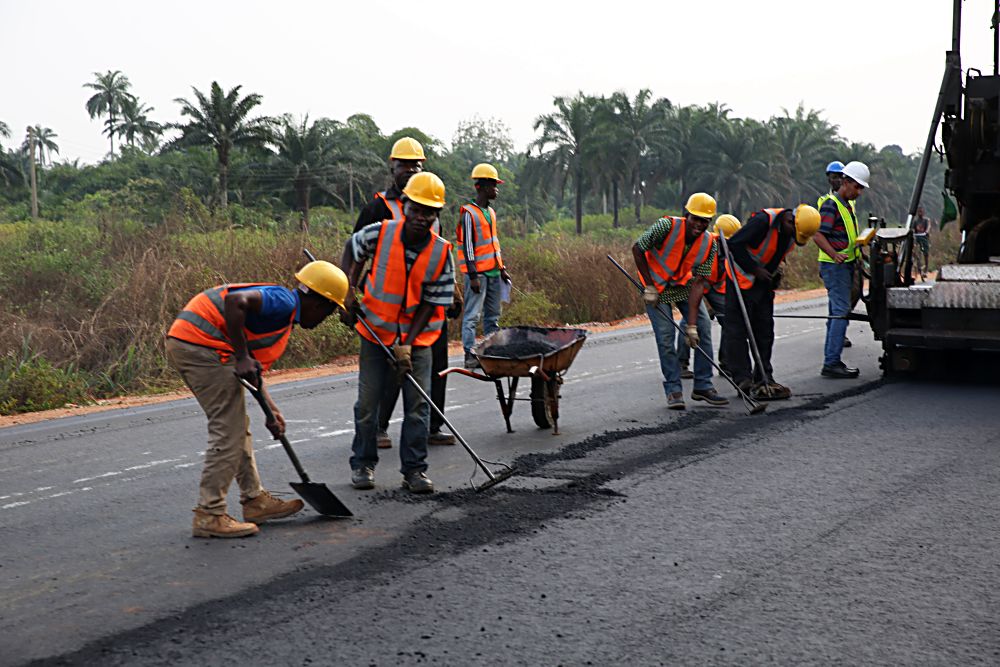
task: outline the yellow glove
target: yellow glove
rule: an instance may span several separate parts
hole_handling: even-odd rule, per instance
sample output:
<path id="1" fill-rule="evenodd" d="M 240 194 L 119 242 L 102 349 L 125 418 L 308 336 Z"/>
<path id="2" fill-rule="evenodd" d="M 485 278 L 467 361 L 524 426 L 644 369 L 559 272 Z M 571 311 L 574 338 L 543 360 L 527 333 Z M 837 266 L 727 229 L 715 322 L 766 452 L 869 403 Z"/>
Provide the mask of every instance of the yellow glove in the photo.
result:
<path id="1" fill-rule="evenodd" d="M 396 344 L 393 348 L 393 352 L 395 357 L 397 374 L 402 378 L 408 373 L 412 372 L 413 368 L 412 361 L 412 347 L 409 345 Z"/>
<path id="2" fill-rule="evenodd" d="M 685 334 L 689 347 L 693 348 L 699 346 L 700 338 L 697 331 L 697 327 L 694 325 L 688 325 L 685 330 Z"/>
<path id="3" fill-rule="evenodd" d="M 655 286 L 651 285 L 647 285 L 643 291 L 643 299 L 646 304 L 652 306 L 656 305 L 659 300 L 659 293 Z"/>

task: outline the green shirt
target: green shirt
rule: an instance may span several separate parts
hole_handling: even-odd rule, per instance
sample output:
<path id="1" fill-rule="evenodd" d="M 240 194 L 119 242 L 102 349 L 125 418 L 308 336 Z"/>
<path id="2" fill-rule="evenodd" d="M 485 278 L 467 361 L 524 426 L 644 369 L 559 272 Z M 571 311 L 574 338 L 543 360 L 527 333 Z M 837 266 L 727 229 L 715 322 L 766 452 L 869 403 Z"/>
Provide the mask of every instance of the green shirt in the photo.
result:
<path id="1" fill-rule="evenodd" d="M 668 218 L 661 218 L 646 230 L 636 242 L 639 248 L 646 252 L 654 250 L 663 244 L 672 229 L 673 221 Z M 687 300 L 690 295 L 690 288 L 691 282 L 685 285 L 667 286 L 660 294 L 659 303 L 673 303 Z M 708 257 L 705 262 L 694 266 L 692 272 L 694 276 L 710 277 L 713 264 L 717 251 L 717 245 L 713 243 Z M 683 250 L 683 254 L 687 253 L 692 245 L 686 243 Z"/>

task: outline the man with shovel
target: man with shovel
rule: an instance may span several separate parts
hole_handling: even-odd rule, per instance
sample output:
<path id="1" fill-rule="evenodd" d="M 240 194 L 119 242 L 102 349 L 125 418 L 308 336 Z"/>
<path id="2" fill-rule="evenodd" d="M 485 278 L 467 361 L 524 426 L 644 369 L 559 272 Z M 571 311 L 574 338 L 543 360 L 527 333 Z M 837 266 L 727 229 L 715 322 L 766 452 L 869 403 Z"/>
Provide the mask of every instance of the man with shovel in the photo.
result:
<path id="1" fill-rule="evenodd" d="M 763 209 L 753 214 L 742 228 L 723 244 L 729 251 L 727 272 L 728 280 L 725 309 L 727 350 L 725 356 L 731 376 L 743 391 L 749 391 L 754 384 L 755 377 L 759 377 L 755 398 L 788 398 L 792 394 L 788 388 L 773 381 L 771 359 L 774 337 L 774 322 L 773 315 L 774 293 L 781 280 L 780 264 L 795 245 L 804 246 L 818 229 L 820 221 L 818 210 L 802 203 L 796 209 L 778 208 Z M 753 375 L 748 352 L 748 341 L 756 359 Z"/>
<path id="2" fill-rule="evenodd" d="M 680 368 L 675 350 L 676 330 L 665 313 L 672 313 L 672 304 L 676 303 L 681 312 L 687 311 L 687 325 L 684 330 L 688 345 L 701 348 L 703 354 L 695 355 L 692 400 L 706 402 L 714 406 L 726 406 L 730 401 L 718 394 L 712 383 L 712 361 L 711 326 L 706 307 L 701 303 L 717 248 L 706 229 L 716 214 L 716 200 L 706 193 L 694 193 L 686 201 L 684 217 L 665 216 L 652 225 L 632 247 L 633 256 L 644 287 L 643 297 L 656 339 L 668 410 L 682 410 L 686 408 L 682 391 Z M 664 304 L 666 308 L 657 308 L 658 304 Z"/>
<path id="3" fill-rule="evenodd" d="M 355 431 L 350 462 L 354 489 L 374 489 L 374 472 L 378 459 L 376 436 L 379 424 L 380 400 L 387 387 L 402 383 L 404 415 L 399 449 L 404 488 L 414 493 L 433 492 L 433 484 L 426 474 L 429 405 L 410 383 L 401 381 L 410 373 L 426 394 L 431 388 L 432 346 L 441 334 L 447 309 L 453 303 L 454 271 L 450 244 L 432 230 L 445 203 L 445 187 L 440 178 L 429 172 L 422 172 L 411 177 L 403 190 L 403 219 L 373 223 L 353 234 L 346 244 L 342 262 L 351 286 L 345 308 L 367 322 L 357 322 L 355 326 L 361 338 L 358 399 L 355 405 Z M 364 293 L 359 305 L 354 297 L 365 263 L 370 257 L 372 261 L 364 280 Z M 380 343 L 391 347 L 393 359 L 388 358 Z"/>
<path id="4" fill-rule="evenodd" d="M 294 325 L 312 330 L 345 301 L 348 281 L 343 271 L 328 262 L 312 261 L 294 275 L 300 283 L 295 291 L 270 283 L 225 284 L 205 291 L 191 299 L 169 328 L 165 345 L 167 358 L 181 376 L 208 417 L 209 445 L 205 454 L 198 505 L 194 510 L 193 537 L 243 537 L 258 533 L 257 524 L 295 514 L 303 508 L 302 500 L 280 500 L 263 488 L 255 461 L 241 378 L 258 387 L 261 372 L 267 370 L 284 352 Z M 226 493 L 235 476 L 240 488 L 244 522 L 238 521 L 226 513 Z M 284 418 L 264 391 L 275 418 L 265 426 L 277 438 L 284 434 Z"/>

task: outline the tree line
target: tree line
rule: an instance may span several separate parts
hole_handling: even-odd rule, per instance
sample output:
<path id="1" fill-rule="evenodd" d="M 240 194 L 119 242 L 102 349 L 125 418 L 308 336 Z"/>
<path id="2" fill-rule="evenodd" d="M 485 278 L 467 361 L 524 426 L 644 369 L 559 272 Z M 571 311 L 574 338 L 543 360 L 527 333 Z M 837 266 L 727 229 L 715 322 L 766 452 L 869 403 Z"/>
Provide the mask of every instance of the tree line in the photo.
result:
<path id="1" fill-rule="evenodd" d="M 57 217 L 61 203 L 98 192 L 119 190 L 140 179 L 168 191 L 186 188 L 208 206 L 225 212 L 231 201 L 277 214 L 295 210 L 302 229 L 308 229 L 313 206 L 331 206 L 352 213 L 375 191 L 387 186 L 386 156 L 392 143 L 401 136 L 413 136 L 423 143 L 428 156 L 427 168 L 443 177 L 454 205 L 473 193 L 467 175 L 475 162 L 494 162 L 506 182 L 498 209 L 502 218 L 520 220 L 524 231 L 563 215 L 574 216 L 577 233 L 582 233 L 585 213 L 611 213 L 614 225 L 642 223 L 643 206 L 677 211 L 692 191 L 713 193 L 723 211 L 742 217 L 759 207 L 812 202 L 827 189 L 823 169 L 829 161 L 861 160 L 871 166 L 873 186 L 862 200 L 862 211 L 897 221 L 903 218 L 919 159 L 895 145 L 882 146 L 848 141 L 820 112 L 800 106 L 764 121 L 735 117 L 725 103 L 679 106 L 644 89 L 632 95 L 619 91 L 608 96 L 584 94 L 554 97 L 552 110 L 537 117 L 534 123 L 536 137 L 524 152 L 515 150 L 508 128 L 499 120 L 474 117 L 461 123 L 448 143 L 410 126 L 385 135 L 369 114 L 357 113 L 343 121 L 285 115 L 275 118 L 256 113 L 263 97 L 238 85 L 228 89 L 216 82 L 176 99 L 182 122 L 160 123 L 151 117 L 154 111 L 133 94 L 129 78 L 119 71 L 107 71 L 82 86 L 91 94 L 82 104 L 90 117 L 100 121 L 110 148 L 98 166 L 53 160 L 59 153 L 58 136 L 50 127 L 32 126 L 34 141 L 0 149 L 0 182 L 5 213 L 0 220 L 25 217 L 31 162 L 36 164 L 43 216 Z M 940 188 L 944 168 L 935 161 L 926 193 Z M 940 209 L 940 200 L 930 197 L 925 204 L 932 216 Z M 11 139 L 12 129 L 0 120 L 0 139 Z"/>

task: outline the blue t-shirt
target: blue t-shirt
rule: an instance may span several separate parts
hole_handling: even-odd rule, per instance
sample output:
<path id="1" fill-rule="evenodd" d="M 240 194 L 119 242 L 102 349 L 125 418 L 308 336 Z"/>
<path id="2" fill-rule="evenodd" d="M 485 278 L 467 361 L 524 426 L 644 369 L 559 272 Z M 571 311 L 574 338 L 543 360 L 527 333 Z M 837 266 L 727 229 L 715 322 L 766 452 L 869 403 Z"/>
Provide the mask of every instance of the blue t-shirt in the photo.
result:
<path id="1" fill-rule="evenodd" d="M 298 324 L 300 314 L 299 305 L 300 305 L 298 292 L 278 285 L 267 285 L 263 286 L 238 288 L 231 291 L 238 291 L 246 289 L 259 291 L 263 297 L 260 311 L 256 313 L 248 312 L 245 325 L 247 330 L 256 334 L 266 333 L 278 330 L 288 325 L 290 321 Z M 294 313 L 294 320 L 291 319 Z"/>

